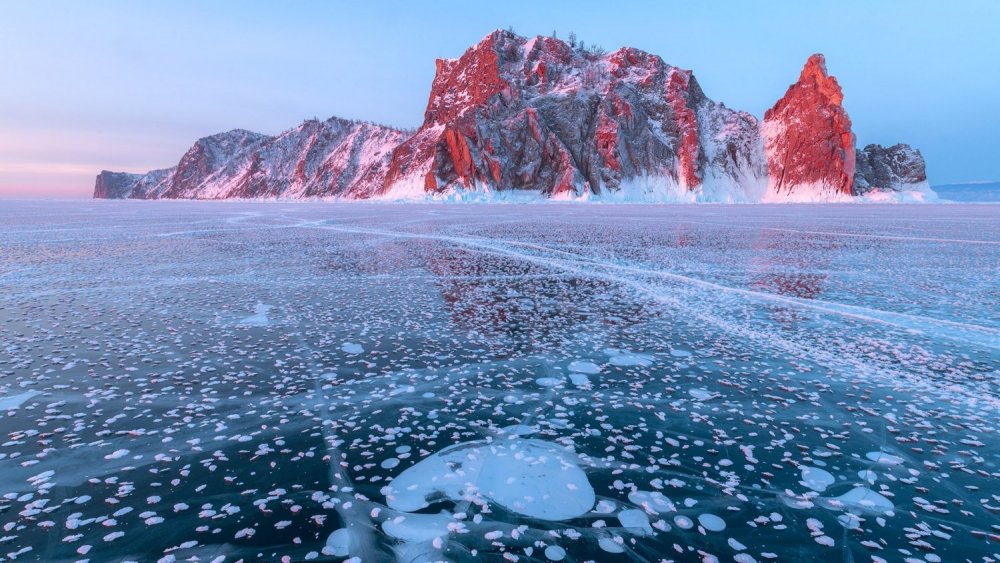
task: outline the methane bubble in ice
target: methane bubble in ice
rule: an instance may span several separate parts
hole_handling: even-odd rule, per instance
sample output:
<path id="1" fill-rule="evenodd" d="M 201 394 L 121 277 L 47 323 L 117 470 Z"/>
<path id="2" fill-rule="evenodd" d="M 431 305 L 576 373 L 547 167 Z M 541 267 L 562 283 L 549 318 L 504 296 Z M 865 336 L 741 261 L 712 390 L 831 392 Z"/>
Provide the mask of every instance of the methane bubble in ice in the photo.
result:
<path id="1" fill-rule="evenodd" d="M 544 553 L 546 558 L 552 561 L 562 561 L 566 555 L 566 551 L 562 547 L 555 545 L 550 545 L 545 548 Z"/>
<path id="2" fill-rule="evenodd" d="M 726 524 L 723 519 L 715 515 L 706 513 L 698 516 L 699 523 L 707 530 L 715 532 L 721 531 L 726 528 Z"/>

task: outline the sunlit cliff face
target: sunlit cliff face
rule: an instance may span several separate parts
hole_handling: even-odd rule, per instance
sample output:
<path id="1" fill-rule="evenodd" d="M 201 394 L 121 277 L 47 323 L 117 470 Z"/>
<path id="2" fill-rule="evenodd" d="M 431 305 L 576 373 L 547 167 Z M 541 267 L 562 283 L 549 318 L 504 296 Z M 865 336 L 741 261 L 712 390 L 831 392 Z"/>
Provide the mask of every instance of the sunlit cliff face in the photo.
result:
<path id="1" fill-rule="evenodd" d="M 793 192 L 801 186 L 823 193 L 850 195 L 855 171 L 855 142 L 850 120 L 842 104 L 843 94 L 835 78 L 827 74 L 824 55 L 816 54 L 808 59 L 797 82 L 790 86 L 784 97 L 765 113 L 763 130 L 768 161 L 769 191 L 779 194 Z"/>
<path id="2" fill-rule="evenodd" d="M 439 60 L 421 131 L 395 151 L 386 186 L 407 179 L 420 182 L 427 191 L 440 191 L 456 186 L 467 188 L 483 184 L 509 189 L 530 189 L 554 196 L 618 190 L 622 181 L 643 174 L 662 176 L 686 190 L 698 188 L 708 162 L 699 137 L 699 104 L 706 101 L 690 71 L 669 66 L 659 57 L 629 47 L 607 54 L 579 49 L 553 37 L 526 38 L 496 30 L 456 60 Z"/>

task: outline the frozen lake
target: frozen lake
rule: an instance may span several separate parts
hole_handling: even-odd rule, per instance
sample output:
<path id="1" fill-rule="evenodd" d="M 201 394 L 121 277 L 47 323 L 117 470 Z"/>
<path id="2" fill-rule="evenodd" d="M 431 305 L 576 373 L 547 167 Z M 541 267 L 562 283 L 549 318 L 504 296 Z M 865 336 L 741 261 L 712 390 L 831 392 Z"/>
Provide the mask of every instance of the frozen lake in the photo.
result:
<path id="1" fill-rule="evenodd" d="M 53 561 L 291 561 L 360 559 L 366 561 L 994 561 L 1000 558 L 1000 207 L 991 205 L 791 206 L 410 205 L 201 202 L 0 202 L 0 558 Z"/>

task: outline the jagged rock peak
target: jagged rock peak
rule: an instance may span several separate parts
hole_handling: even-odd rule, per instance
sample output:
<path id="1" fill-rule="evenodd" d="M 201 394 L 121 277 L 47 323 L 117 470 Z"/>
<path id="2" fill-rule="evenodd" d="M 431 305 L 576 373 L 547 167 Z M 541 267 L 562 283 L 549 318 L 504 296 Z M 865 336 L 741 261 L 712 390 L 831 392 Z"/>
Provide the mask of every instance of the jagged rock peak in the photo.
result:
<path id="1" fill-rule="evenodd" d="M 830 102 L 838 105 L 842 104 L 843 98 L 842 90 L 835 77 L 829 75 L 827 70 L 825 56 L 819 52 L 810 56 L 807 60 L 800 74 L 798 84 L 812 83 Z"/>
<path id="2" fill-rule="evenodd" d="M 783 97 L 765 113 L 763 132 L 768 164 L 770 196 L 789 197 L 805 200 L 821 200 L 831 197 L 851 195 L 855 166 L 855 138 L 851 128 L 851 121 L 842 105 L 843 97 L 842 90 L 834 77 L 827 73 L 825 57 L 819 53 L 809 57 L 800 74 L 798 81 L 790 86 Z"/>

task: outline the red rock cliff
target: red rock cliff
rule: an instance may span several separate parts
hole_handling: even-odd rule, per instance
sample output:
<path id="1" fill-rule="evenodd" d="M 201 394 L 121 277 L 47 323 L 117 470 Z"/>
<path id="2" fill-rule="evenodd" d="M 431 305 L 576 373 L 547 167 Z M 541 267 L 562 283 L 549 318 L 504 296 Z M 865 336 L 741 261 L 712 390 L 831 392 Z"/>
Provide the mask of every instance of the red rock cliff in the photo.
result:
<path id="1" fill-rule="evenodd" d="M 769 179 L 769 193 L 779 195 L 811 195 L 817 197 L 826 197 L 839 194 L 850 195 L 855 171 L 855 137 L 851 130 L 851 122 L 842 104 L 843 94 L 835 78 L 828 74 L 823 55 L 815 54 L 808 59 L 797 82 L 790 86 L 783 97 L 765 113 L 763 131 Z"/>

